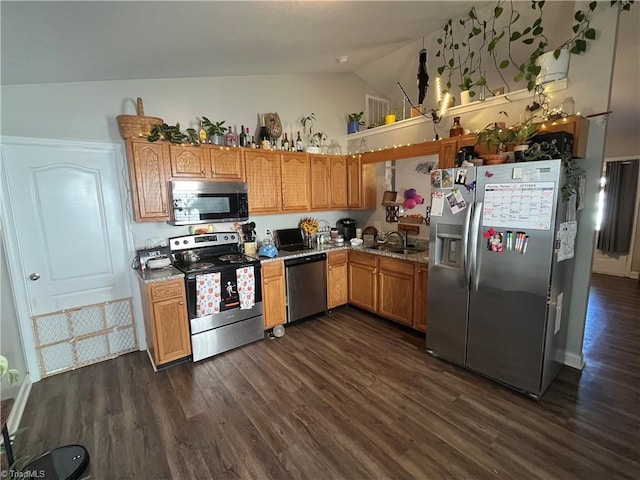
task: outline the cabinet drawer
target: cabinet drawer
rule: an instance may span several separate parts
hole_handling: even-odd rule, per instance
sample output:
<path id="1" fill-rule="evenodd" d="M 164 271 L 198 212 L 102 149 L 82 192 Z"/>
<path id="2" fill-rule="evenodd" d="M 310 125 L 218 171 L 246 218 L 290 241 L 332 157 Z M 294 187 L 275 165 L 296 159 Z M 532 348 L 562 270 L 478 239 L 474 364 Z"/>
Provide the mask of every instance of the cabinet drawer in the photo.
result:
<path id="1" fill-rule="evenodd" d="M 400 260 L 396 260 L 384 257 L 379 257 L 379 268 L 396 273 L 406 275 L 413 276 L 414 272 L 414 264 Z"/>
<path id="2" fill-rule="evenodd" d="M 328 265 L 336 265 L 343 264 L 347 262 L 347 250 L 341 250 L 339 251 L 330 251 L 327 255 L 327 259 Z"/>
<path id="3" fill-rule="evenodd" d="M 151 296 L 152 301 L 156 301 L 169 298 L 180 297 L 183 295 L 184 284 L 182 279 L 173 280 L 164 282 L 160 282 L 156 284 L 152 284 L 150 288 Z"/>
<path id="4" fill-rule="evenodd" d="M 352 262 L 374 267 L 376 266 L 376 255 L 353 251 L 349 251 L 348 258 L 350 263 Z"/>
<path id="5" fill-rule="evenodd" d="M 275 261 L 273 262 L 266 262 L 261 265 L 262 269 L 262 274 L 263 278 L 270 278 L 282 276 L 284 275 L 284 261 Z"/>

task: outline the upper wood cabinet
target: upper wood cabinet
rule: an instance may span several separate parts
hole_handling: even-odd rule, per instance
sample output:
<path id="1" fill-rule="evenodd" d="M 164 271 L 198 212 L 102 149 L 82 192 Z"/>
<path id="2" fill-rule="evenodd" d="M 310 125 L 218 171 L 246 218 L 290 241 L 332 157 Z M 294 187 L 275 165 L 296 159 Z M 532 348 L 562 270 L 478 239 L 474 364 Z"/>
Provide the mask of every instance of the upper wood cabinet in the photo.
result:
<path id="1" fill-rule="evenodd" d="M 331 194 L 330 202 L 331 208 L 347 208 L 348 204 L 348 199 L 347 192 L 348 188 L 347 179 L 347 156 L 330 156 L 330 170 L 331 186 L 330 190 Z"/>
<path id="2" fill-rule="evenodd" d="M 373 164 L 362 165 L 362 155 L 355 156 L 347 156 L 347 187 L 348 207 L 358 209 L 374 209 L 376 201 L 376 166 Z"/>
<path id="3" fill-rule="evenodd" d="M 244 181 L 244 163 L 242 157 L 242 150 L 237 148 L 213 146 L 214 145 L 191 146 L 169 145 L 171 172 L 172 178 L 195 179 L 205 179 L 231 181 Z"/>
<path id="4" fill-rule="evenodd" d="M 257 149 L 255 150 L 251 149 L 244 152 L 246 178 L 248 185 L 248 196 L 250 213 L 254 214 L 259 213 L 276 213 L 281 211 L 281 171 L 280 154 L 276 151 L 263 150 Z"/>
<path id="5" fill-rule="evenodd" d="M 132 139 L 125 142 L 131 187 L 134 221 L 139 222 L 153 221 L 158 222 L 170 220 L 169 206 L 170 198 L 168 182 L 170 175 L 169 162 L 166 161 L 168 154 L 167 144 L 162 143 L 151 143 L 145 140 Z"/>
<path id="6" fill-rule="evenodd" d="M 561 119 L 545 122 L 539 125 L 537 134 L 549 133 L 553 132 L 564 131 L 573 134 L 573 144 L 572 157 L 577 158 L 586 158 L 589 126 L 589 119 L 578 115 L 573 115 Z"/>
<path id="7" fill-rule="evenodd" d="M 211 178 L 216 179 L 230 181 L 245 181 L 245 165 L 242 153 L 242 149 L 238 148 L 224 147 L 214 147 L 209 148 Z"/>
<path id="8" fill-rule="evenodd" d="M 310 169 L 311 197 L 311 208 L 315 210 L 327 210 L 331 208 L 331 157 L 324 155 L 309 155 Z M 346 171 L 345 173 L 345 184 L 346 182 Z"/>
<path id="9" fill-rule="evenodd" d="M 458 137 L 451 137 L 440 141 L 440 150 L 438 166 L 442 169 L 454 168 L 455 166 L 457 153 L 459 149 L 458 146 Z"/>
<path id="10" fill-rule="evenodd" d="M 281 169 L 282 211 L 309 211 L 311 207 L 310 178 L 310 161 L 307 154 L 300 152 L 280 152 Z"/>
<path id="11" fill-rule="evenodd" d="M 171 170 L 171 176 L 175 178 L 206 178 L 209 174 L 209 151 L 201 146 L 191 146 L 169 145 L 169 150 Z"/>

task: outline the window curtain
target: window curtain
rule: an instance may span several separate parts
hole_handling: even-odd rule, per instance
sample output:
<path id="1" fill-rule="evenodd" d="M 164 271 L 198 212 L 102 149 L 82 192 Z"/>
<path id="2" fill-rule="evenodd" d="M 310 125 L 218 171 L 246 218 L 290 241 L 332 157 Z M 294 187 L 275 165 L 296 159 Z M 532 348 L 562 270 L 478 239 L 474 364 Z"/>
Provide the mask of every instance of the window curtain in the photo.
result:
<path id="1" fill-rule="evenodd" d="M 630 161 L 615 161 L 607 162 L 605 175 L 606 181 L 604 189 L 604 204 L 601 228 L 598 237 L 597 248 L 604 253 L 610 253 L 623 255 L 629 253 L 632 234 L 638 175 L 638 160 Z"/>

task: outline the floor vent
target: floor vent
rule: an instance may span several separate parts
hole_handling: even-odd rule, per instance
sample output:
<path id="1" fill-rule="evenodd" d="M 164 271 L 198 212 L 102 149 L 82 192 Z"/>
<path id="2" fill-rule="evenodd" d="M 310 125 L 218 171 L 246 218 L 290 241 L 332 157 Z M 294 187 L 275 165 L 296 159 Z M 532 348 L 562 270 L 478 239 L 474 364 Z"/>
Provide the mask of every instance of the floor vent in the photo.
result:
<path id="1" fill-rule="evenodd" d="M 384 124 L 384 117 L 389 113 L 389 101 L 384 99 L 379 98 L 369 95 L 364 96 L 366 100 L 365 117 L 365 128 L 368 128 Z"/>
<path id="2" fill-rule="evenodd" d="M 132 299 L 129 297 L 31 317 L 32 321 L 41 376 L 45 377 L 109 359 L 138 349 L 136 330 L 133 319 Z"/>

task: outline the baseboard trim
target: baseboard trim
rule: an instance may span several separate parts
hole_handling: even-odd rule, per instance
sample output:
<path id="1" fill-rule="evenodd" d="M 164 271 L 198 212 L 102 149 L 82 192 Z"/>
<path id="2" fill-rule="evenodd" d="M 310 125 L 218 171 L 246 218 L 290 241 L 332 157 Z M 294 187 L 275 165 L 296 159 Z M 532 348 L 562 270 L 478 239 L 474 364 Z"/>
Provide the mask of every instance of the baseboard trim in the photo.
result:
<path id="1" fill-rule="evenodd" d="M 10 413 L 7 419 L 7 425 L 9 433 L 19 429 L 20 424 L 33 383 L 28 375 L 26 375 L 19 390 L 19 391 Z"/>
<path id="2" fill-rule="evenodd" d="M 582 352 L 578 355 L 570 353 L 565 352 L 563 362 L 563 364 L 581 371 L 584 368 L 585 364 L 584 358 Z"/>

